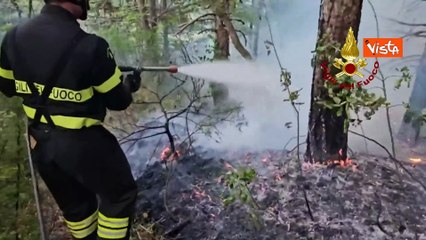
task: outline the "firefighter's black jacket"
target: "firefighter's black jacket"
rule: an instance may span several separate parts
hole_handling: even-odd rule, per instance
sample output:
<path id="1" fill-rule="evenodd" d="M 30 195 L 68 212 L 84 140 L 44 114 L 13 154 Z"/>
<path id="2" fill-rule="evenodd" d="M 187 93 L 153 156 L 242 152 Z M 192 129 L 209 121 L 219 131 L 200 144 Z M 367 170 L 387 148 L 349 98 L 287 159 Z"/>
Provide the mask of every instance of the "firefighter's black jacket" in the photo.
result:
<path id="1" fill-rule="evenodd" d="M 50 116 L 56 126 L 71 129 L 78 129 L 100 124 L 104 119 L 107 109 L 114 110 L 123 110 L 129 106 L 132 100 L 131 92 L 122 82 L 122 75 L 116 64 L 112 53 L 107 42 L 102 38 L 92 34 L 84 33 L 84 37 L 76 47 L 49 97 L 46 104 Z M 83 31 L 76 19 L 70 12 L 58 6 L 46 5 L 42 10 L 40 15 L 17 27 L 16 40 L 12 39 L 11 30 L 7 33 L 1 45 L 0 62 L 0 91 L 9 97 L 18 96 L 23 97 L 23 108 L 29 119 L 34 118 L 35 110 L 35 99 L 32 95 L 26 80 L 30 79 L 35 82 L 39 93 L 44 87 L 47 79 L 52 73 L 52 68 L 78 31 Z M 27 65 L 23 64 L 22 59 L 17 59 L 13 50 L 12 44 L 17 44 L 21 57 L 26 59 Z M 42 116 L 41 121 L 46 123 L 46 119 Z"/>

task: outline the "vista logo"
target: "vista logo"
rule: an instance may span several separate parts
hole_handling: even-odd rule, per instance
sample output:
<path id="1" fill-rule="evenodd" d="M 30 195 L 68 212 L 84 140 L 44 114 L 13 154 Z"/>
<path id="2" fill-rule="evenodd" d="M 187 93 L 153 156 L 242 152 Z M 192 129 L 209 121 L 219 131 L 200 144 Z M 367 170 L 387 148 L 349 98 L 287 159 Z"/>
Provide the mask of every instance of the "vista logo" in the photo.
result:
<path id="1" fill-rule="evenodd" d="M 364 38 L 363 45 L 363 54 L 365 58 L 403 58 L 403 38 Z"/>

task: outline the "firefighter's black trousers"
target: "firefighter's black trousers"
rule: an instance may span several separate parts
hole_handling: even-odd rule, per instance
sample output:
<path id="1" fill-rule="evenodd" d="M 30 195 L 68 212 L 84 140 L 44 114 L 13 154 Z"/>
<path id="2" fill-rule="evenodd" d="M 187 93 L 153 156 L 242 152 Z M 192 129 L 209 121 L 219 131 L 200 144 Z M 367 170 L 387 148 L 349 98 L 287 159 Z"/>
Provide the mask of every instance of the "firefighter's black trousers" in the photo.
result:
<path id="1" fill-rule="evenodd" d="M 70 130 L 59 128 L 52 128 L 46 125 L 41 125 L 29 128 L 29 135 L 33 136 L 36 142 L 35 146 L 31 151 L 32 158 L 35 166 L 63 213 L 68 228 L 75 239 L 129 239 L 129 232 L 137 191 L 136 184 L 132 176 L 129 164 L 116 138 L 101 126 L 92 127 L 79 130 Z"/>

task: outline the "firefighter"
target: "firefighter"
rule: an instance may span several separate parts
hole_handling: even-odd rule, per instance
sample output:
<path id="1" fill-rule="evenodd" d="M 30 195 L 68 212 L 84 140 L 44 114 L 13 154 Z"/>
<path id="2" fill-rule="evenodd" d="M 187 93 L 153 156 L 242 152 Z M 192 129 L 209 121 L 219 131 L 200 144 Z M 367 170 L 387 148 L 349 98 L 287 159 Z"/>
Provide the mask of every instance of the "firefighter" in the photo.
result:
<path id="1" fill-rule="evenodd" d="M 22 98 L 23 109 L 28 118 L 28 135 L 31 155 L 35 166 L 62 211 L 67 226 L 74 239 L 129 239 L 129 235 L 137 192 L 137 188 L 128 162 L 116 138 L 101 125 L 108 109 L 118 111 L 126 109 L 132 103 L 132 93 L 137 91 L 141 83 L 141 77 L 137 74 L 130 74 L 124 78 L 116 63 L 108 44 L 103 38 L 85 32 L 80 28 L 78 20 L 86 20 L 89 7 L 89 0 L 45 0 L 46 4 L 39 15 L 7 32 L 1 44 L 0 59 L 0 91 L 8 97 L 18 96 Z"/>

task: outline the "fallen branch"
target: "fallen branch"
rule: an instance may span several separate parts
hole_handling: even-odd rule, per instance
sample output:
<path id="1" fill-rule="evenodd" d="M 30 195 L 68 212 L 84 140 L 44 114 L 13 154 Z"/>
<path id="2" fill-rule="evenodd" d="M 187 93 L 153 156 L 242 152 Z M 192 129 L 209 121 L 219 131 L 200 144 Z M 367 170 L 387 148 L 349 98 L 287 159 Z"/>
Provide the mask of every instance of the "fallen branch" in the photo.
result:
<path id="1" fill-rule="evenodd" d="M 381 213 L 382 215 L 382 210 L 383 206 L 382 205 L 381 200 L 377 192 L 375 192 L 375 195 L 377 200 L 378 208 L 379 206 L 378 213 L 376 219 L 376 223 L 379 229 L 384 233 L 389 236 L 392 236 L 382 225 L 380 221 Z"/>
<path id="2" fill-rule="evenodd" d="M 283 150 L 286 150 L 286 147 L 294 140 L 298 138 L 302 138 L 307 136 L 305 135 L 304 135 L 297 137 L 298 136 L 292 137 L 290 138 L 285 145 L 284 144 Z"/>
<path id="3" fill-rule="evenodd" d="M 307 196 L 307 192 L 304 186 L 303 188 L 303 192 L 304 196 L 305 204 L 308 210 L 308 214 L 309 214 L 311 220 L 314 221 L 314 217 L 310 206 L 308 197 Z"/>
<path id="4" fill-rule="evenodd" d="M 303 142 L 302 142 L 297 145 L 292 149 L 287 152 L 287 154 L 291 154 L 293 152 L 302 145 L 306 144 L 306 141 L 305 141 Z"/>
<path id="5" fill-rule="evenodd" d="M 401 161 L 392 156 L 392 155 L 388 149 L 377 141 L 364 135 L 358 133 L 350 130 L 347 131 L 353 134 L 364 138 L 376 144 L 386 151 L 389 156 L 389 158 L 402 168 L 414 181 L 421 185 L 424 190 L 426 191 L 426 185 L 416 178 L 404 165 Z"/>

